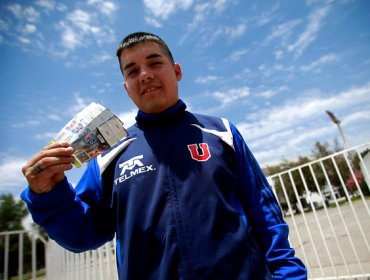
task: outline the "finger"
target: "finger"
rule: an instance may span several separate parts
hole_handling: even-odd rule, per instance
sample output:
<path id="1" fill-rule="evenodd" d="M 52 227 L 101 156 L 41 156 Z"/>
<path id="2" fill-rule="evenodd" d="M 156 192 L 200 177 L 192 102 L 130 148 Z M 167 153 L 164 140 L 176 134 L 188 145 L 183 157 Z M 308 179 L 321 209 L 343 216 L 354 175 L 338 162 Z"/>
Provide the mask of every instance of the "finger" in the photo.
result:
<path id="1" fill-rule="evenodd" d="M 29 179 L 29 184 L 30 188 L 34 193 L 38 193 L 38 194 L 50 192 L 57 184 L 63 180 L 64 180 L 65 176 L 64 172 L 69 170 L 73 168 L 73 164 L 58 164 L 50 167 L 48 172 L 42 172 L 37 176 L 35 176 L 31 179 Z"/>
<path id="2" fill-rule="evenodd" d="M 60 156 L 56 157 L 46 157 L 41 159 L 34 164 L 34 165 L 30 166 L 30 163 L 24 167 L 23 167 L 22 171 L 26 177 L 30 176 L 34 176 L 46 170 L 48 171 L 46 172 L 50 172 L 49 167 L 52 166 L 60 164 L 68 164 L 73 163 L 74 159 L 72 156 Z M 52 174 L 49 175 L 52 176 Z"/>
<path id="3" fill-rule="evenodd" d="M 57 143 L 56 146 L 52 145 L 47 146 L 33 157 L 28 162 L 26 166 L 29 167 L 36 165 L 36 163 L 42 160 L 43 159 L 51 157 L 57 157 L 55 158 L 62 157 L 68 157 L 72 155 L 74 151 L 74 149 L 73 148 L 69 146 L 65 147 L 66 146 L 59 146 Z"/>
<path id="4" fill-rule="evenodd" d="M 43 168 L 42 168 L 40 163 L 36 163 L 35 165 L 30 168 L 30 173 L 34 175 L 39 173 L 43 171 Z"/>
<path id="5" fill-rule="evenodd" d="M 44 147 L 43 150 L 47 150 L 60 147 L 68 147 L 71 145 L 67 142 L 54 142 Z"/>

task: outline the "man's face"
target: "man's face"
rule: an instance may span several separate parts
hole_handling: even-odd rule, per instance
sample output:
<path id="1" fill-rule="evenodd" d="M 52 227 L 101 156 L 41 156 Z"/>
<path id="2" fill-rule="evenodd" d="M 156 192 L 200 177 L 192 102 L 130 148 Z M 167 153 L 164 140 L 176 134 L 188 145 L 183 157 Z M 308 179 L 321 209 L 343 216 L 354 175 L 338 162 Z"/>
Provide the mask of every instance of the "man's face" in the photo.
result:
<path id="1" fill-rule="evenodd" d="M 155 42 L 144 42 L 137 44 L 130 48 L 123 50 L 120 56 L 121 65 L 125 81 L 124 85 L 127 92 L 130 97 L 139 109 L 145 113 L 160 113 L 177 103 L 178 99 L 178 82 L 182 77 L 180 66 L 172 63 L 164 53 L 160 45 Z"/>

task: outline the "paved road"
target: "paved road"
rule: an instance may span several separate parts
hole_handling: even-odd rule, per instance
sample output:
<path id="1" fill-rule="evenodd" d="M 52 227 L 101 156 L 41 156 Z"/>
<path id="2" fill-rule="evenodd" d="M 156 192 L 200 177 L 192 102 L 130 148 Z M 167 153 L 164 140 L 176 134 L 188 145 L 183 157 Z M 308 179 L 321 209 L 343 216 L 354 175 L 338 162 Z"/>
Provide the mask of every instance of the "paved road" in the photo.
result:
<path id="1" fill-rule="evenodd" d="M 290 240 L 298 255 L 306 264 L 309 269 L 309 278 L 319 278 L 348 275 L 359 275 L 370 274 L 370 215 L 369 211 L 370 207 L 370 202 L 368 199 L 366 206 L 364 201 L 358 201 L 352 204 L 346 203 L 338 208 L 336 207 L 318 210 L 297 215 L 293 217 L 285 217 L 290 227 Z M 357 279 L 370 279 L 366 277 Z M 347 279 L 356 279 L 352 277 Z"/>

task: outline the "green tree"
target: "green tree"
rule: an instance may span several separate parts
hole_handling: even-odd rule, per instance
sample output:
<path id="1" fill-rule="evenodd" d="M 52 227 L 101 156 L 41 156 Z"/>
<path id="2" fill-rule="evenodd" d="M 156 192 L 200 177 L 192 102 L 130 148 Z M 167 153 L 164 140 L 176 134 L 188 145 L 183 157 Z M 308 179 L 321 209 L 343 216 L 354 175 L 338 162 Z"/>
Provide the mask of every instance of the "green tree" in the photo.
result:
<path id="1" fill-rule="evenodd" d="M 2 194 L 0 197 L 0 231 L 8 231 L 23 230 L 22 221 L 26 216 L 28 212 L 25 204 L 21 201 L 15 201 L 11 194 Z"/>

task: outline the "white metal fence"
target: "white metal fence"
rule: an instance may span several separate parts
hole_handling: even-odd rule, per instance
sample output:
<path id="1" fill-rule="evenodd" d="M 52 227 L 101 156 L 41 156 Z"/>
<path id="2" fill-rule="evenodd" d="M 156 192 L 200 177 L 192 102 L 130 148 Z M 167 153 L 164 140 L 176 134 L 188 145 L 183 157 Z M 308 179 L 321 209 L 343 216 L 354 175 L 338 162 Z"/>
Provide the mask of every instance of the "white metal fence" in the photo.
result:
<path id="1" fill-rule="evenodd" d="M 10 272 L 17 271 L 17 279 L 21 280 L 25 279 L 31 279 L 35 280 L 37 276 L 37 256 L 45 252 L 46 241 L 41 237 L 34 231 L 19 230 L 21 231 L 16 231 L 0 232 L 0 241 L 1 249 L 3 250 L 2 254 L 3 262 L 1 263 L 2 267 L 0 271 L 0 279 L 8 280 L 12 276 Z M 44 252 L 37 252 L 37 241 L 41 241 L 44 246 L 42 246 Z M 25 261 L 25 257 L 30 257 L 24 252 L 30 252 L 27 250 L 31 250 L 30 259 L 31 260 Z M 30 264 L 30 269 L 26 269 L 24 264 Z M 30 243 L 28 248 L 25 243 Z M 16 247 L 16 251 L 12 250 Z"/>
<path id="2" fill-rule="evenodd" d="M 48 243 L 47 249 L 46 270 L 46 279 L 51 280 L 114 280 L 118 279 L 117 274 L 115 248 L 115 240 L 114 240 L 93 251 L 88 251 L 78 254 L 73 253 L 66 250 L 61 247 L 56 243 L 52 241 Z"/>
<path id="3" fill-rule="evenodd" d="M 290 228 L 290 241 L 297 254 L 304 262 L 308 269 L 309 279 L 370 279 L 370 195 L 370 152 L 365 157 L 363 152 L 370 149 L 370 142 L 301 165 L 268 177 L 280 204 Z M 92 279 L 97 280 L 110 279 L 117 279 L 115 248 L 115 241 L 109 242 L 97 250 L 76 254 L 64 250 L 53 241 L 47 243 L 46 279 L 53 280 L 69 279 L 73 280 Z"/>
<path id="4" fill-rule="evenodd" d="M 286 215 L 285 219 L 290 227 L 290 241 L 297 254 L 304 262 L 308 269 L 310 279 L 370 279 L 370 213 L 369 209 L 370 203 L 369 195 L 370 152 L 365 157 L 361 154 L 370 148 L 370 143 L 327 156 L 274 175 L 268 178 L 277 196 L 281 206 Z"/>

